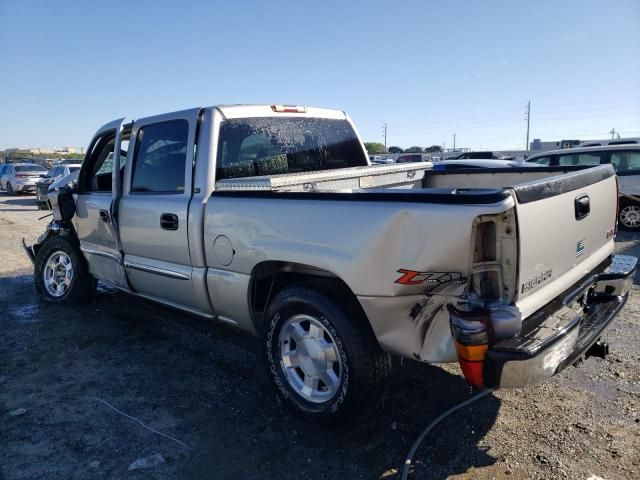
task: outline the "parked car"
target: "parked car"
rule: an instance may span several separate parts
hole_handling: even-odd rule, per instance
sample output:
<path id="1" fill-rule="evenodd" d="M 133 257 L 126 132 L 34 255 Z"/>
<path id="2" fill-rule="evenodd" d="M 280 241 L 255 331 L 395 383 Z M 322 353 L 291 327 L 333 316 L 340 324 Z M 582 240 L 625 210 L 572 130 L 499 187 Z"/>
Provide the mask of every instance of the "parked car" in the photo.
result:
<path id="1" fill-rule="evenodd" d="M 20 163 L 16 164 L 8 164 L 3 170 L 0 179 L 0 188 L 6 191 L 9 196 L 18 193 L 32 192 L 35 191 L 35 184 L 47 170 L 40 165 L 27 163 Z"/>
<path id="2" fill-rule="evenodd" d="M 483 159 L 504 160 L 510 160 L 514 158 L 514 157 L 505 156 L 497 152 L 487 151 L 475 151 L 473 152 L 465 152 L 458 155 L 454 157 L 447 158 L 447 160 L 466 160 L 470 159 L 479 160 Z"/>
<path id="3" fill-rule="evenodd" d="M 396 163 L 406 163 L 421 162 L 425 162 L 430 161 L 430 155 L 426 154 L 416 153 L 414 154 L 405 154 L 401 155 L 396 159 Z"/>
<path id="4" fill-rule="evenodd" d="M 507 160 L 444 160 L 446 161 L 441 161 L 434 165 L 433 170 L 438 171 L 461 170 L 465 169 L 488 168 L 492 169 L 509 168 L 519 168 L 523 167 L 526 168 L 539 166 L 535 164 L 527 164 L 519 161 Z"/>
<path id="5" fill-rule="evenodd" d="M 525 162 L 549 166 L 564 166 L 612 164 L 619 179 L 620 202 L 618 216 L 621 227 L 628 230 L 636 231 L 640 230 L 640 144 L 611 145 L 592 147 L 580 147 L 550 151 L 530 156 Z"/>
<path id="6" fill-rule="evenodd" d="M 140 119 L 126 125 L 119 119 L 100 128 L 91 141 L 75 187 L 49 193 L 54 218 L 35 244 L 24 249 L 33 261 L 36 290 L 43 300 L 61 305 L 90 300 L 98 279 L 125 292 L 260 335 L 265 365 L 276 392 L 293 409 L 321 419 L 364 414 L 381 401 L 391 369 L 391 354 L 431 363 L 458 362 L 467 381 L 477 387 L 515 387 L 541 381 L 592 354 L 604 355 L 603 349 L 590 349 L 627 300 L 637 263 L 636 257 L 614 255 L 616 180 L 612 166 L 604 165 L 565 173 L 562 168 L 477 169 L 472 172 L 432 171 L 430 162 L 372 166 L 348 116 L 341 111 L 292 106 L 250 106 L 234 105 L 192 109 Z M 121 152 L 123 141 L 132 146 Z"/>
<path id="7" fill-rule="evenodd" d="M 48 197 L 47 198 L 49 188 L 53 182 L 59 178 L 68 176 L 72 172 L 79 171 L 81 164 L 79 163 L 69 163 L 57 165 L 51 168 L 43 178 L 36 183 L 36 187 L 37 201 L 40 208 L 49 208 Z"/>
<path id="8" fill-rule="evenodd" d="M 57 162 L 55 166 L 64 165 L 77 165 L 82 163 L 82 159 L 73 158 L 71 159 L 63 159 Z"/>

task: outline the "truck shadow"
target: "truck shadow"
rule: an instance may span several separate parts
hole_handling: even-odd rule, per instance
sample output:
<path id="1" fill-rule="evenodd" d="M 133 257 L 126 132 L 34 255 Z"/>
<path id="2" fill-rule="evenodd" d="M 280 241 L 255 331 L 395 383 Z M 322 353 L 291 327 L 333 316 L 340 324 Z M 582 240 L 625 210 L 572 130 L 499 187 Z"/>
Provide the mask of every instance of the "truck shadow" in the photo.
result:
<path id="1" fill-rule="evenodd" d="M 18 195 L 6 198 L 2 202 L 3 204 L 14 205 L 29 206 L 36 205 L 36 197 L 31 194 Z"/>
<path id="2" fill-rule="evenodd" d="M 34 293 L 32 275 L 0 278 L 4 314 L 0 327 L 21 337 L 6 343 L 18 347 L 5 349 L 7 379 L 11 380 L 16 401 L 33 402 L 19 396 L 23 385 L 37 384 L 47 404 L 67 403 L 74 413 L 72 420 L 64 410 L 47 413 L 48 432 L 43 432 L 40 423 L 24 420 L 19 434 L 33 439 L 35 446 L 44 434 L 51 443 L 64 444 L 65 438 L 82 436 L 84 432 L 91 432 L 86 445 L 76 446 L 72 456 L 60 450 L 57 455 L 86 466 L 98 450 L 110 453 L 100 460 L 107 471 L 116 472 L 133 459 L 158 451 L 168 458 L 167 468 L 174 468 L 176 477 L 194 479 L 227 478 L 257 479 L 316 478 L 400 478 L 397 472 L 418 433 L 439 414 L 473 394 L 463 377 L 451 371 L 414 362 L 397 363 L 386 400 L 378 413 L 361 423 L 328 425 L 313 423 L 290 413 L 278 400 L 263 367 L 258 339 L 224 326 L 192 318 L 163 307 L 102 287 L 90 304 L 73 306 L 50 305 L 38 301 Z M 443 478 L 497 462 L 480 443 L 495 422 L 501 401 L 490 395 L 443 421 L 427 438 L 414 458 L 413 478 Z M 94 401 L 99 397 L 194 447 L 191 451 L 145 430 Z M 46 470 L 50 456 L 44 451 L 35 456 Z"/>

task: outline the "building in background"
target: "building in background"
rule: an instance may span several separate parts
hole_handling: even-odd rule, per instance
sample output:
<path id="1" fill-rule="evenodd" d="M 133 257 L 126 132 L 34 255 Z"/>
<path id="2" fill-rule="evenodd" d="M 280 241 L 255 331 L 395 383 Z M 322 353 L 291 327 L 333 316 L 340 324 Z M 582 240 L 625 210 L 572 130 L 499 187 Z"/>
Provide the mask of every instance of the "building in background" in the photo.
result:
<path id="1" fill-rule="evenodd" d="M 530 149 L 531 153 L 537 153 L 546 151 L 559 149 L 570 148 L 577 146 L 583 141 L 575 139 L 568 140 L 564 139 L 559 141 L 550 141 L 544 142 L 540 139 L 534 139 L 530 144 Z"/>

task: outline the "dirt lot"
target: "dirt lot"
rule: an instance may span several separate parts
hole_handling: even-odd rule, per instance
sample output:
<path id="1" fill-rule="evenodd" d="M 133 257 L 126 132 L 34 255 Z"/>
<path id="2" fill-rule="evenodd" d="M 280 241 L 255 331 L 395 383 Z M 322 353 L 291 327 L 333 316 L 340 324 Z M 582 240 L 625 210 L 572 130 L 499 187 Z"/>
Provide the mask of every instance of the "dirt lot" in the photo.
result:
<path id="1" fill-rule="evenodd" d="M 386 403 L 376 419 L 359 427 L 329 428 L 308 423 L 290 414 L 278 404 L 260 362 L 257 340 L 216 324 L 204 322 L 103 287 L 92 303 L 72 308 L 41 304 L 35 295 L 30 263 L 20 248 L 21 237 L 34 238 L 46 223 L 31 197 L 0 197 L 0 240 L 4 261 L 0 269 L 0 479 L 59 478 L 198 478 L 264 479 L 309 478 L 354 479 L 397 478 L 396 471 L 417 434 L 435 416 L 472 393 L 455 366 L 440 368 L 410 362 L 398 363 Z M 557 478 L 586 479 L 593 475 L 608 479 L 640 478 L 640 293 L 635 286 L 635 293 L 604 339 L 610 343 L 611 355 L 607 360 L 589 359 L 581 368 L 570 368 L 548 383 L 521 390 L 500 391 L 443 422 L 418 450 L 413 478 Z M 127 470 L 133 461 L 156 454 L 165 460 L 150 469 Z M 631 234 L 623 234 L 618 245 L 619 251 L 640 253 L 640 244 Z M 182 443 L 159 435 L 111 409 L 105 402 Z"/>

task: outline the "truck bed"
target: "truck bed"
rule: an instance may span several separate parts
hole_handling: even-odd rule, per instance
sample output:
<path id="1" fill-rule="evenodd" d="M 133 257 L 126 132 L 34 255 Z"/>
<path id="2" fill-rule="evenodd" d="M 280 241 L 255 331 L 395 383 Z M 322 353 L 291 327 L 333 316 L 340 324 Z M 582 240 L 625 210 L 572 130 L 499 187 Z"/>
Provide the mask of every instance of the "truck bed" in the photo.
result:
<path id="1" fill-rule="evenodd" d="M 432 193 L 466 189 L 497 189 L 513 187 L 530 182 L 584 169 L 584 167 L 532 167 L 484 169 L 469 169 L 445 171 L 434 171 L 432 162 L 415 163 L 351 168 L 266 176 L 258 176 L 220 180 L 215 183 L 215 192 L 331 192 L 354 193 L 377 192 L 390 189 L 403 190 L 425 190 Z"/>

